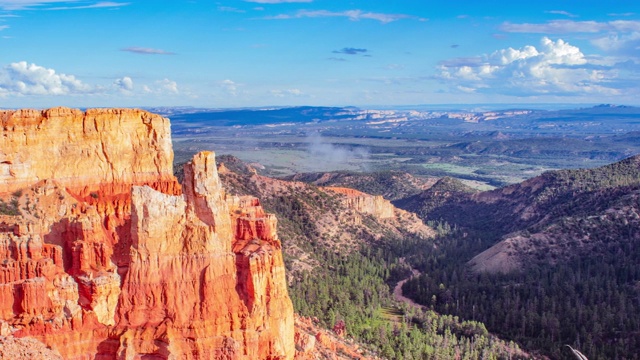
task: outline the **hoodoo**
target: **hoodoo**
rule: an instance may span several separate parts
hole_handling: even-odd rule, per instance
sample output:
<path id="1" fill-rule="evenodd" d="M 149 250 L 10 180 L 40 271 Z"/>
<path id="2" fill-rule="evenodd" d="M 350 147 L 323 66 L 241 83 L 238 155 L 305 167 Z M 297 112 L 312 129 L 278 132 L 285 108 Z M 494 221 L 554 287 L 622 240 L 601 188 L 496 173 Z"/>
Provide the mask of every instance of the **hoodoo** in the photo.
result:
<path id="1" fill-rule="evenodd" d="M 3 336 L 34 337 L 67 359 L 137 359 L 141 358 L 176 359 L 292 359 L 295 353 L 293 308 L 287 292 L 281 246 L 276 233 L 276 218 L 262 210 L 258 198 L 229 196 L 220 186 L 213 152 L 200 152 L 184 167 L 185 179 L 182 187 L 173 176 L 170 125 L 168 119 L 140 110 L 122 109 L 90 109 L 85 112 L 64 108 L 44 110 L 0 111 L 3 135 L 0 139 L 0 194 L 4 202 L 0 219 L 0 319 Z"/>

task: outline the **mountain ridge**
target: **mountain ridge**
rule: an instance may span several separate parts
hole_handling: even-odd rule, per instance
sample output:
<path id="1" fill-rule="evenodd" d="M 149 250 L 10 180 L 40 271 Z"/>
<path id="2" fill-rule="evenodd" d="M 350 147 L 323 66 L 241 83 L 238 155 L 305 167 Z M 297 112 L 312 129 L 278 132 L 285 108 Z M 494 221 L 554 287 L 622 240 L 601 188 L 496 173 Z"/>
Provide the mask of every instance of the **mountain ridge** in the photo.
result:
<path id="1" fill-rule="evenodd" d="M 608 165 L 592 169 L 550 171 L 520 183 L 489 191 L 448 197 L 428 191 L 401 206 L 408 210 L 423 210 L 422 218 L 446 223 L 450 233 L 435 241 L 437 247 L 432 251 L 411 251 L 411 262 L 427 275 L 408 280 L 402 291 L 415 301 L 444 313 L 483 321 L 489 330 L 552 358 L 562 358 L 564 343 L 578 348 L 590 358 L 617 359 L 633 358 L 638 352 L 637 298 L 640 294 L 640 273 L 636 270 L 640 257 L 640 156 L 636 155 Z"/>
<path id="2" fill-rule="evenodd" d="M 423 219 L 442 220 L 465 228 L 494 233 L 495 242 L 502 237 L 512 236 L 522 241 L 523 232 L 536 233 L 554 226 L 555 233 L 560 232 L 558 223 L 568 216 L 593 217 L 612 213 L 616 210 L 608 206 L 614 206 L 628 195 L 634 197 L 635 192 L 640 185 L 640 155 L 636 155 L 612 164 L 592 169 L 550 171 L 521 183 L 483 192 L 459 191 L 437 192 L 439 182 L 419 195 L 394 202 L 397 206 L 419 214 Z M 479 257 L 474 261 L 475 265 L 490 257 Z M 498 264 L 502 258 L 498 257 L 494 262 Z M 479 265 L 474 268 L 489 268 Z M 517 251 L 512 251 L 512 255 L 516 256 Z M 492 252 L 497 253 L 495 247 Z"/>

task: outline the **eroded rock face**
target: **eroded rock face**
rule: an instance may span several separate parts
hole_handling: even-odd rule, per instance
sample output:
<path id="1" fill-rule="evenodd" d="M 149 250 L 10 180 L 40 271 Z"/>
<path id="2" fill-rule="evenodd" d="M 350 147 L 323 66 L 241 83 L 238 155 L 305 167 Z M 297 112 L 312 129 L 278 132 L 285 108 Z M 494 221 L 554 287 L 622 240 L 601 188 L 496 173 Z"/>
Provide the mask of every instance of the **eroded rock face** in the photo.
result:
<path id="1" fill-rule="evenodd" d="M 131 184 L 151 184 L 161 188 L 163 182 L 170 184 L 176 183 L 171 172 L 173 157 L 169 120 L 142 110 L 124 109 L 90 109 L 85 112 L 79 110 L 59 107 L 42 111 L 34 110 L 0 111 L 0 120 L 4 133 L 0 140 L 0 187 L 3 192 L 9 192 L 31 186 L 44 179 L 53 179 L 77 196 L 89 196 L 91 192 L 103 191 L 129 193 Z"/>
<path id="2" fill-rule="evenodd" d="M 387 219 L 395 217 L 395 208 L 390 202 L 379 195 L 370 195 L 350 188 L 334 187 L 327 187 L 327 189 L 340 194 L 345 195 L 345 205 L 348 207 L 363 213 L 370 214 L 380 219 Z"/>
<path id="3" fill-rule="evenodd" d="M 265 220 L 257 199 L 241 202 L 231 198 L 231 204 L 250 205 L 234 207 L 233 218 L 230 213 L 227 197 L 218 182 L 213 153 L 199 153 L 185 167 L 185 196 L 166 195 L 147 187 L 134 187 L 132 195 L 132 262 L 123 287 L 117 328 L 126 329 L 124 342 L 118 352 L 126 358 L 139 354 L 171 353 L 186 358 L 224 358 L 245 359 L 292 358 L 294 354 L 293 335 L 293 311 L 284 280 L 284 265 L 277 236 L 274 231 L 252 233 L 249 243 L 245 237 L 236 238 L 236 229 L 244 223 L 257 229 Z M 149 336 L 149 328 L 155 329 L 153 336 Z"/>
<path id="4" fill-rule="evenodd" d="M 31 338 L 19 338 L 0 336 L 0 359 L 20 359 L 43 360 L 63 360 L 63 358 L 56 352 L 48 348 L 43 344 L 35 339 Z"/>
<path id="5" fill-rule="evenodd" d="M 85 112 L 63 108 L 45 110 L 0 111 L 4 134 L 0 139 L 0 194 L 20 214 L 0 215 L 0 321 L 4 321 L 7 333 L 17 337 L 33 336 L 67 359 L 137 359 L 145 357 L 185 359 L 292 359 L 295 353 L 292 305 L 287 293 L 280 242 L 277 237 L 275 217 L 264 213 L 257 198 L 231 197 L 224 192 L 219 182 L 213 152 L 198 153 L 186 166 L 184 192 L 173 176 L 169 123 L 167 119 L 140 110 L 96 109 Z"/>
<path id="6" fill-rule="evenodd" d="M 383 222 L 388 221 L 391 223 L 400 223 L 400 227 L 415 235 L 426 237 L 433 237 L 435 234 L 434 230 L 424 224 L 417 216 L 417 215 L 395 207 L 391 202 L 378 195 L 372 195 L 364 193 L 354 189 L 338 187 L 326 187 L 325 189 L 335 193 L 343 195 L 342 202 L 347 208 L 351 209 L 363 214 L 371 215 L 379 221 Z M 361 223 L 361 218 L 355 215 L 354 220 L 357 225 Z"/>

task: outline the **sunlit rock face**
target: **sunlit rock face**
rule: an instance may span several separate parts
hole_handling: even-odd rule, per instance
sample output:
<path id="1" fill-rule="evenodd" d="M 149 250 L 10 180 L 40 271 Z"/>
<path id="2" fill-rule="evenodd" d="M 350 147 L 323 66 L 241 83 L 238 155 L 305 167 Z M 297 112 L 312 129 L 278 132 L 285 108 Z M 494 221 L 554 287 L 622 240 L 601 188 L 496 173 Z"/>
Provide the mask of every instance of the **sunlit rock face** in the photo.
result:
<path id="1" fill-rule="evenodd" d="M 344 201 L 346 206 L 363 213 L 372 215 L 380 219 L 387 219 L 395 217 L 395 207 L 390 202 L 379 195 L 375 196 L 360 192 L 360 191 L 348 188 L 336 187 L 327 187 L 327 189 L 345 196 Z"/>
<path id="2" fill-rule="evenodd" d="M 12 210 L 0 216 L 0 321 L 8 334 L 17 337 L 34 336 L 67 359 L 132 359 L 147 358 L 196 359 L 292 359 L 295 353 L 293 311 L 286 287 L 280 241 L 277 237 L 275 217 L 264 213 L 257 199 L 228 196 L 219 184 L 214 154 L 210 152 L 198 153 L 185 167 L 184 189 L 174 178 L 169 120 L 141 110 L 119 109 L 90 109 L 85 112 L 64 108 L 44 110 L 0 111 L 4 134 L 0 139 L 0 194 Z"/>

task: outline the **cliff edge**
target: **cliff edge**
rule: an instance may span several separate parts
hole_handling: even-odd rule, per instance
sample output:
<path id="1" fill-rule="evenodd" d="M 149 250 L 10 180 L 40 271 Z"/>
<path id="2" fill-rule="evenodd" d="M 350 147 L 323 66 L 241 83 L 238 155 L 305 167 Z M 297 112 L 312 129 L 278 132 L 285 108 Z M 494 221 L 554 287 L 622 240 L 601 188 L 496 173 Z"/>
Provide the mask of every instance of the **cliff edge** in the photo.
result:
<path id="1" fill-rule="evenodd" d="M 6 336 L 35 338 L 67 359 L 204 359 L 292 359 L 295 353 L 293 308 L 287 292 L 281 246 L 276 233 L 276 218 L 262 210 L 258 199 L 247 196 L 240 197 L 227 195 L 219 183 L 213 152 L 198 153 L 185 167 L 185 180 L 182 188 L 173 175 L 169 120 L 141 110 L 123 109 L 90 109 L 85 112 L 64 108 L 44 110 L 0 111 L 3 135 L 0 140 L 0 321 Z"/>

